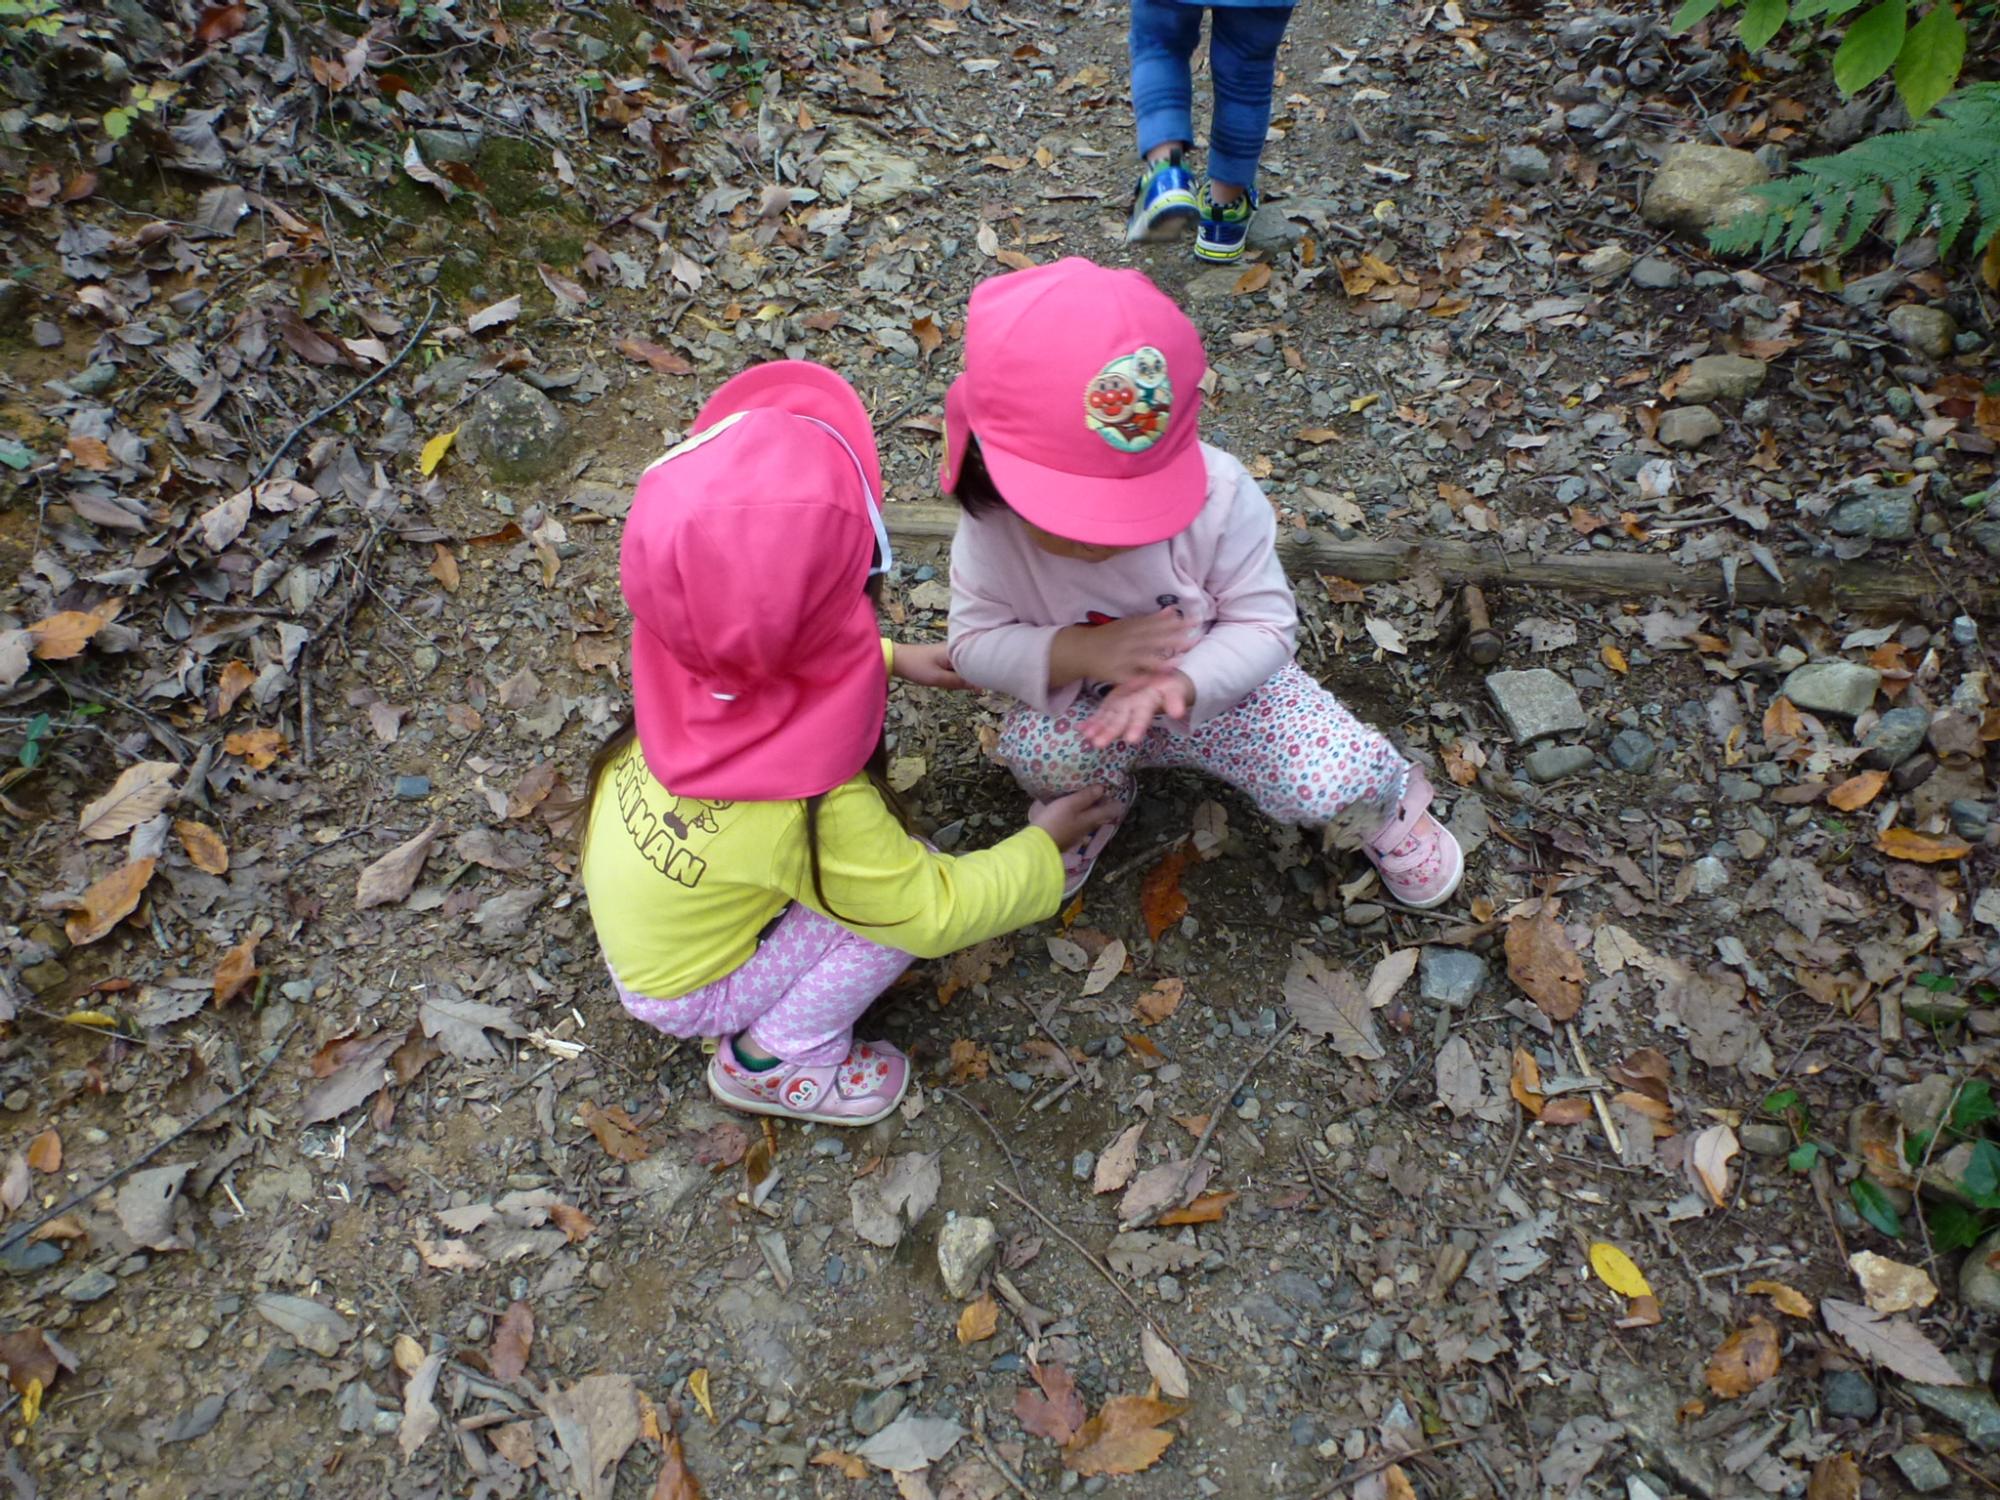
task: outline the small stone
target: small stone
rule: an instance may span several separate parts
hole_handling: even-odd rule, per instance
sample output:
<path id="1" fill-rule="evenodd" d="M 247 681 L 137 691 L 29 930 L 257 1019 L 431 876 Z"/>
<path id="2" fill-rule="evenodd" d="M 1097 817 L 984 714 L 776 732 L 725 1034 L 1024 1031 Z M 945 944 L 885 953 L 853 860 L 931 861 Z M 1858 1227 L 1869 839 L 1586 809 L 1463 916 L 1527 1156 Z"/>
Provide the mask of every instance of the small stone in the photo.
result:
<path id="1" fill-rule="evenodd" d="M 71 1280 L 63 1289 L 65 1299 L 78 1304 L 88 1304 L 98 1302 L 116 1290 L 116 1280 L 102 1269 L 92 1268 Z"/>
<path id="2" fill-rule="evenodd" d="M 512 483 L 540 478 L 561 464 L 568 425 L 549 397 L 510 375 L 487 386 L 475 400 L 460 440 L 470 455 L 482 462 L 499 482 Z"/>
<path id="3" fill-rule="evenodd" d="M 1822 1389 L 1822 1402 L 1827 1415 L 1864 1421 L 1873 1420 L 1879 1409 L 1879 1398 L 1870 1380 L 1857 1370 L 1830 1371 L 1824 1378 Z"/>
<path id="4" fill-rule="evenodd" d="M 1359 902 L 1346 907 L 1343 913 L 1344 920 L 1351 926 L 1358 927 L 1370 926 L 1381 921 L 1385 914 L 1385 908 L 1375 903 Z"/>
<path id="5" fill-rule="evenodd" d="M 1887 318 L 1888 330 L 1898 342 L 1933 359 L 1942 359 L 1951 352 L 1958 327 L 1952 315 L 1943 309 L 1917 304 L 1904 304 L 1891 310 Z"/>
<path id="6" fill-rule="evenodd" d="M 67 967 L 55 959 L 48 959 L 21 970 L 21 977 L 33 992 L 39 995 L 47 994 L 65 984 L 69 977 Z"/>
<path id="7" fill-rule="evenodd" d="M 1893 1460 L 1911 1487 L 1921 1493 L 1932 1493 L 1945 1489 L 1951 1482 L 1950 1474 L 1941 1459 L 1929 1447 L 1913 1443 L 1896 1451 Z"/>
<path id="8" fill-rule="evenodd" d="M 1486 680 L 1487 689 L 1516 744 L 1526 745 L 1557 734 L 1582 732 L 1588 722 L 1575 688 L 1560 675 L 1546 667 L 1493 673 Z"/>
<path id="9" fill-rule="evenodd" d="M 1785 1125 L 1766 1121 L 1751 1121 L 1739 1127 L 1737 1134 L 1743 1149 L 1754 1155 L 1769 1157 L 1782 1157 L 1789 1154 L 1793 1146 L 1792 1132 Z"/>
<path id="10" fill-rule="evenodd" d="M 970 1297 L 979 1279 L 994 1259 L 999 1243 L 997 1230 L 992 1220 L 979 1216 L 961 1215 L 949 1221 L 939 1235 L 937 1255 L 946 1290 L 953 1298 L 961 1300 Z"/>
<path id="11" fill-rule="evenodd" d="M 1499 157 L 1500 172 L 1510 180 L 1525 184 L 1535 184 L 1547 181 L 1552 173 L 1552 165 L 1546 153 L 1531 145 L 1503 147 Z"/>
<path id="12" fill-rule="evenodd" d="M 1985 1237 L 1966 1257 L 1960 1268 L 1959 1289 L 1961 1300 L 1969 1307 L 1984 1313 L 2000 1312 L 2000 1269 L 1991 1264 L 1995 1253 L 2000 1250 L 2000 1230 L 1996 1230 Z"/>
<path id="13" fill-rule="evenodd" d="M 1970 1442 L 1985 1452 L 2000 1450 L 2000 1406 L 1991 1391 L 1974 1386 L 1944 1386 L 1910 1383 L 1902 1388 L 1912 1398 L 1960 1427 Z M 1983 1240 L 1967 1258 L 1967 1265 L 1984 1261 L 2000 1247 L 2000 1233 Z M 1987 1303 L 1984 1307 L 1991 1312 L 1996 1304 Z"/>
<path id="14" fill-rule="evenodd" d="M 116 381 L 120 372 L 117 365 L 104 361 L 96 361 L 70 378 L 67 384 L 80 395 L 95 396 L 104 394 Z"/>
<path id="15" fill-rule="evenodd" d="M 1306 236 L 1304 226 L 1294 221 L 1281 206 L 1273 204 L 1263 204 L 1253 214 L 1248 230 L 1248 245 L 1254 249 L 1284 249 L 1300 242 Z"/>
<path id="16" fill-rule="evenodd" d="M 1454 1007 L 1465 1006 L 1484 986 L 1488 973 L 1486 961 L 1478 955 L 1462 949 L 1442 946 L 1426 946 L 1420 951 L 1419 968 L 1420 992 L 1423 998 Z"/>
<path id="17" fill-rule="evenodd" d="M 1621 731 L 1612 738 L 1608 747 L 1610 758 L 1619 769 L 1636 774 L 1649 772 L 1657 759 L 1658 747 L 1655 741 L 1642 731 L 1628 728 Z"/>
<path id="18" fill-rule="evenodd" d="M 1970 799 L 1955 799 L 1949 804 L 1948 813 L 1953 830 L 1959 837 L 1972 840 L 1983 839 L 1989 830 L 1992 812 L 1986 804 Z"/>
<path id="19" fill-rule="evenodd" d="M 1766 378 L 1768 367 L 1763 361 L 1730 354 L 1701 356 L 1693 361 L 1677 392 L 1677 399 L 1692 404 L 1701 404 L 1720 399 L 1740 399 L 1754 393 Z"/>
<path id="20" fill-rule="evenodd" d="M 1896 768 L 1891 777 L 1891 785 L 1900 794 L 1907 794 L 1926 782 L 1938 770 L 1938 763 L 1935 757 L 1927 753 L 1919 753 Z"/>
<path id="21" fill-rule="evenodd" d="M 434 164 L 440 162 L 471 163 L 478 154 L 484 142 L 483 132 L 451 129 L 418 129 L 413 133 L 419 149 L 426 160 Z"/>
<path id="22" fill-rule="evenodd" d="M 887 1389 L 862 1395 L 856 1402 L 850 1417 L 851 1426 L 858 1435 L 864 1438 L 871 1437 L 885 1427 L 899 1415 L 905 1405 L 906 1397 L 902 1386 L 892 1386 Z"/>
<path id="23" fill-rule="evenodd" d="M 1678 449 L 1693 449 L 1721 434 L 1724 426 L 1716 413 L 1706 405 L 1676 407 L 1660 420 L 1657 431 L 1658 440 L 1666 447 Z"/>
<path id="24" fill-rule="evenodd" d="M 1907 706 L 1893 709 L 1882 715 L 1862 739 L 1865 764 L 1880 770 L 1892 770 L 1921 749 L 1930 724 L 1930 715 L 1922 708 Z"/>
<path id="25" fill-rule="evenodd" d="M 1727 886 L 1730 878 L 1728 868 L 1720 858 L 1710 855 L 1696 861 L 1692 868 L 1692 889 L 1697 896 L 1707 897 L 1715 895 Z"/>
<path id="26" fill-rule="evenodd" d="M 1261 1101 L 1254 1095 L 1249 1095 L 1236 1108 L 1237 1117 L 1247 1122 L 1253 1122 L 1261 1117 Z"/>
<path id="27" fill-rule="evenodd" d="M 1648 256 L 1639 259 L 1632 267 L 1631 280 L 1636 286 L 1651 290 L 1671 290 L 1684 285 L 1687 279 L 1685 272 L 1678 264 L 1658 257 Z"/>
<path id="28" fill-rule="evenodd" d="M 1648 188 L 1642 206 L 1642 216 L 1647 223 L 1693 235 L 1727 218 L 1746 189 L 1768 180 L 1769 172 L 1749 151 L 1681 142 L 1668 148 Z"/>
<path id="29" fill-rule="evenodd" d="M 1817 661 L 1798 667 L 1787 676 L 1780 689 L 1781 694 L 1799 708 L 1810 712 L 1835 714 L 1850 718 L 1856 717 L 1873 703 L 1881 682 L 1881 673 L 1875 669 L 1845 661 Z"/>
<path id="30" fill-rule="evenodd" d="M 1980 521 L 1968 526 L 1967 531 L 1974 541 L 1989 557 L 2000 558 L 2000 521 Z"/>
<path id="31" fill-rule="evenodd" d="M 1634 258 L 1631 252 L 1618 245 L 1605 245 L 1595 249 L 1580 258 L 1577 263 L 1578 268 L 1585 276 L 1595 279 L 1615 277 L 1624 273 L 1634 266 Z"/>
<path id="32" fill-rule="evenodd" d="M 1929 747 L 1941 758 L 1966 757 L 1979 758 L 1983 753 L 1983 743 L 1981 738 L 1982 718 L 1953 708 L 1936 713 L 1931 719 L 1927 732 Z"/>
<path id="33" fill-rule="evenodd" d="M 396 778 L 394 785 L 394 793 L 399 799 L 410 800 L 420 800 L 430 795 L 431 787 L 430 779 L 423 775 L 401 775 Z"/>
<path id="34" fill-rule="evenodd" d="M 1586 746 L 1570 744 L 1544 746 L 1524 756 L 1524 764 L 1532 780 L 1538 784 L 1546 784 L 1587 771 L 1595 765 L 1595 756 Z"/>
<path id="35" fill-rule="evenodd" d="M 1829 523 L 1837 535 L 1862 536 L 1878 540 L 1908 540 L 1915 535 L 1916 499 L 1910 493 L 1883 491 L 1855 497 L 1842 503 L 1832 512 Z"/>

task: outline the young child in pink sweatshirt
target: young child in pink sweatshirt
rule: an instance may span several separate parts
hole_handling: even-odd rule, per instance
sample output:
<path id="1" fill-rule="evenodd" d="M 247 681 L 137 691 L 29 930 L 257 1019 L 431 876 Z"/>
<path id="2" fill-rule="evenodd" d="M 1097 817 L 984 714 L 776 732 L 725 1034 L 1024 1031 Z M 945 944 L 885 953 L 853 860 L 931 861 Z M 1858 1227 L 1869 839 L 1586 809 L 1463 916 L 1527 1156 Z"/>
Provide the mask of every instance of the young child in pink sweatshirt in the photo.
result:
<path id="1" fill-rule="evenodd" d="M 1296 604 L 1275 551 L 1276 515 L 1260 488 L 1235 458 L 1198 440 L 1204 349 L 1190 320 L 1142 274 L 1072 258 L 986 280 L 969 299 L 964 372 L 949 390 L 942 486 L 964 510 L 952 549 L 951 665 L 966 681 L 1017 699 L 1003 726 L 997 754 L 1038 803 L 1094 784 L 1110 789 L 1122 813 L 1065 855 L 1066 896 L 1080 888 L 1132 804 L 1138 769 L 1197 768 L 1239 787 L 1274 821 L 1332 829 L 1337 844 L 1364 849 L 1392 898 L 1412 908 L 1437 907 L 1455 892 L 1464 871 L 1459 844 L 1428 812 L 1433 790 L 1424 774 L 1295 664 Z"/>

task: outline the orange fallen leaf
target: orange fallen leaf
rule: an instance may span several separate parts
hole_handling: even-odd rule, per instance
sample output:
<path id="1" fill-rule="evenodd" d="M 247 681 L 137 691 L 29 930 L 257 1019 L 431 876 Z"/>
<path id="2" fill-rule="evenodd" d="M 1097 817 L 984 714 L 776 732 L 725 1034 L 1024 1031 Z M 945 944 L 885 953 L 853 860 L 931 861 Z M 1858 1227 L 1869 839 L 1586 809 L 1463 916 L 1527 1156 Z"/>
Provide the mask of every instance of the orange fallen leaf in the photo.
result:
<path id="1" fill-rule="evenodd" d="M 1165 1227 L 1217 1222 L 1221 1220 L 1228 1207 L 1239 1195 L 1232 1191 L 1218 1191 L 1204 1194 L 1189 1204 L 1161 1215 L 1156 1222 Z"/>
<path id="2" fill-rule="evenodd" d="M 1971 851 L 1971 846 L 1961 840 L 1927 835 L 1902 827 L 1893 827 L 1878 834 L 1874 847 L 1891 858 L 1920 863 L 1936 863 L 1964 859 Z"/>
<path id="3" fill-rule="evenodd" d="M 992 1338 L 997 1331 L 998 1321 L 998 1306 L 989 1292 L 964 1308 L 957 1322 L 956 1335 L 959 1345 L 964 1346 Z"/>
<path id="4" fill-rule="evenodd" d="M 1814 1315 L 1814 1303 L 1803 1294 L 1786 1284 L 1769 1280 L 1757 1280 L 1745 1287 L 1746 1294 L 1768 1296 L 1777 1310 L 1786 1315 L 1803 1319 L 1811 1319 Z"/>
<path id="5" fill-rule="evenodd" d="M 1768 747 L 1783 739 L 1798 739 L 1804 736 L 1804 717 L 1789 699 L 1781 696 L 1774 699 L 1763 715 L 1762 732 L 1764 743 Z"/>
<path id="6" fill-rule="evenodd" d="M 593 1102 L 586 1102 L 579 1113 L 582 1121 L 597 1139 L 604 1150 L 615 1159 L 627 1163 L 643 1160 L 651 1154 L 652 1148 L 641 1135 L 637 1124 L 621 1106 L 600 1107 Z"/>
<path id="7" fill-rule="evenodd" d="M 1273 269 L 1269 264 L 1257 264 L 1249 267 L 1239 276 L 1233 287 L 1234 293 L 1240 295 L 1252 294 L 1265 288 L 1272 281 Z"/>
<path id="8" fill-rule="evenodd" d="M 1621 1329 L 1630 1329 L 1655 1326 L 1662 1322 L 1662 1313 L 1657 1297 L 1652 1295 L 1643 1295 L 1629 1299 L 1627 1315 L 1614 1321 L 1614 1326 Z"/>
<path id="9" fill-rule="evenodd" d="M 73 946 L 84 946 L 100 940 L 136 909 L 154 872 L 155 858 L 148 857 L 130 863 L 93 884 L 83 895 L 66 921 L 65 932 Z"/>
<path id="10" fill-rule="evenodd" d="M 1518 1046 L 1514 1049 L 1510 1082 L 1510 1094 L 1532 1117 L 1541 1118 L 1545 1105 L 1539 1066 L 1531 1052 Z"/>
<path id="11" fill-rule="evenodd" d="M 214 1004 L 219 1007 L 226 1006 L 241 993 L 256 977 L 259 971 L 255 961 L 256 936 L 252 935 L 227 951 L 218 965 L 214 978 Z"/>
<path id="12" fill-rule="evenodd" d="M 233 659 L 224 665 L 218 676 L 217 687 L 216 714 L 218 718 L 228 715 L 240 698 L 255 682 L 256 674 L 244 661 Z"/>
<path id="13" fill-rule="evenodd" d="M 1085 1476 L 1135 1474 L 1149 1467 L 1158 1460 L 1175 1440 L 1175 1434 L 1157 1425 L 1182 1414 L 1186 1408 L 1151 1396 L 1122 1395 L 1109 1399 L 1097 1415 L 1089 1419 L 1063 1451 L 1064 1468 Z"/>
<path id="14" fill-rule="evenodd" d="M 1591 1118 L 1593 1110 L 1588 1098 L 1580 1095 L 1571 1095 L 1548 1101 L 1539 1116 L 1544 1124 L 1555 1126 L 1565 1126 L 1585 1123 Z"/>
<path id="15" fill-rule="evenodd" d="M 961 1038 L 952 1042 L 948 1063 L 950 1083 L 957 1086 L 988 1077 L 990 1073 L 990 1053 L 969 1039 Z"/>
<path id="16" fill-rule="evenodd" d="M 1507 925 L 1505 944 L 1509 976 L 1553 1021 L 1571 1020 L 1581 1007 L 1584 972 L 1580 957 L 1547 901 L 1540 902 L 1534 917 L 1517 917 Z"/>
<path id="17" fill-rule="evenodd" d="M 1185 980 L 1171 976 L 1162 980 L 1137 1000 L 1137 1008 L 1140 1019 L 1150 1025 L 1160 1024 L 1172 1016 L 1180 1005 L 1185 993 Z"/>
<path id="18" fill-rule="evenodd" d="M 568 1243 L 577 1244 L 589 1238 L 596 1228 L 595 1221 L 580 1209 L 563 1202 L 551 1203 L 548 1211 L 550 1219 L 564 1234 Z"/>
<path id="19" fill-rule="evenodd" d="M 1888 782 L 1888 773 L 1881 770 L 1868 770 L 1841 782 L 1830 791 L 1827 799 L 1830 806 L 1842 811 L 1853 811 L 1865 806 L 1874 799 Z"/>
<path id="20" fill-rule="evenodd" d="M 26 1159 L 29 1166 L 36 1171 L 51 1175 L 60 1170 L 62 1161 L 62 1141 L 55 1128 L 47 1128 L 35 1136 L 27 1148 Z"/>
<path id="21" fill-rule="evenodd" d="M 1622 675 L 1629 673 L 1629 664 L 1623 652 L 1615 644 L 1605 643 L 1600 650 L 1600 658 L 1606 667 L 1615 673 Z"/>
<path id="22" fill-rule="evenodd" d="M 116 601 L 93 611 L 64 611 L 29 625 L 27 629 L 34 641 L 31 654 L 39 660 L 68 660 L 80 654 L 88 643 L 118 612 Z"/>
<path id="23" fill-rule="evenodd" d="M 225 737 L 223 748 L 226 753 L 240 757 L 255 770 L 266 769 L 290 748 L 277 730 L 269 728 L 255 728 L 250 730 L 234 732 Z"/>
<path id="24" fill-rule="evenodd" d="M 450 549 L 441 543 L 435 543 L 432 561 L 427 571 L 448 594 L 456 594 L 460 584 L 460 572 L 456 558 Z"/>
<path id="25" fill-rule="evenodd" d="M 224 875 L 229 867 L 229 850 L 223 840 L 213 829 L 193 820 L 177 820 L 173 826 L 191 862 L 196 868 L 213 875 Z"/>
<path id="26" fill-rule="evenodd" d="M 867 1462 L 858 1456 L 841 1450 L 828 1449 L 816 1454 L 810 1461 L 811 1465 L 835 1468 L 851 1481 L 861 1481 L 867 1477 L 869 1470 Z"/>
<path id="27" fill-rule="evenodd" d="M 1140 894 L 1141 911 L 1150 939 L 1157 942 L 1163 933 L 1188 914 L 1188 902 L 1180 887 L 1181 876 L 1191 856 L 1190 844 L 1183 842 L 1170 851 L 1143 879 Z"/>
<path id="28" fill-rule="evenodd" d="M 1851 1454 L 1843 1452 L 1826 1456 L 1815 1465 L 1808 1482 L 1805 1500 L 1859 1500 L 1862 1493 L 1862 1477 L 1858 1464 Z"/>
<path id="29" fill-rule="evenodd" d="M 1763 1317 L 1755 1317 L 1748 1326 L 1729 1335 L 1711 1356 L 1706 1372 L 1706 1383 L 1715 1394 L 1730 1399 L 1741 1397 L 1770 1379 L 1778 1371 L 1780 1360 L 1780 1338 L 1776 1327 Z"/>

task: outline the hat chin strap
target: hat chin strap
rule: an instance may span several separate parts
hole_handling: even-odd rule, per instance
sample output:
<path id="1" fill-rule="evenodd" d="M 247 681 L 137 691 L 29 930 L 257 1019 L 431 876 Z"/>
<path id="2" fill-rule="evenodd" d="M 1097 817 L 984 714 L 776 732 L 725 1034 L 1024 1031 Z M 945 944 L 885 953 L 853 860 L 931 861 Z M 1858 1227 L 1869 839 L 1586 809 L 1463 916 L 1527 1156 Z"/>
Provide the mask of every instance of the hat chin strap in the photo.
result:
<path id="1" fill-rule="evenodd" d="M 821 428 L 835 438 L 853 463 L 861 486 L 869 518 L 876 537 L 878 565 L 871 568 L 867 576 L 871 578 L 886 574 L 893 566 L 893 557 L 883 515 L 869 484 L 865 468 L 854 449 L 840 431 L 821 419 L 803 414 L 793 413 Z"/>

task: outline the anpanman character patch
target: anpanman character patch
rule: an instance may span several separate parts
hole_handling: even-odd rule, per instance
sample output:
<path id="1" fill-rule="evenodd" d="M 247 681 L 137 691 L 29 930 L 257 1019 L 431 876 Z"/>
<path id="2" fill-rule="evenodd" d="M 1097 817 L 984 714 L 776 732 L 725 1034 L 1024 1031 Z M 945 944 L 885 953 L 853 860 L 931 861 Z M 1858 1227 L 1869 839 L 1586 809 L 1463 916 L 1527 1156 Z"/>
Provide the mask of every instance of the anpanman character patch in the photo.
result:
<path id="1" fill-rule="evenodd" d="M 1107 362 L 1085 391 L 1085 424 L 1112 447 L 1126 453 L 1140 453 L 1150 448 L 1165 435 L 1172 417 L 1173 393 L 1164 354 L 1148 345 Z"/>

